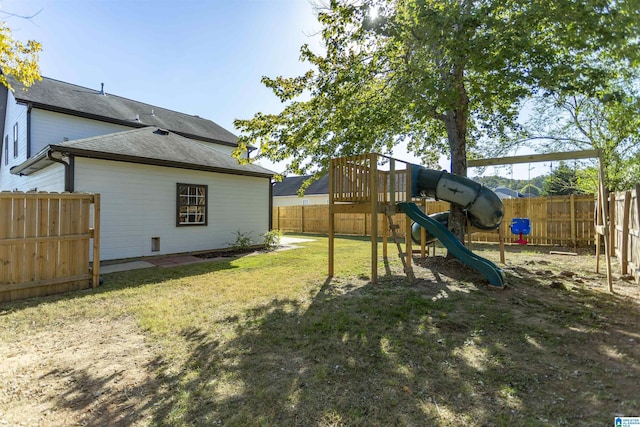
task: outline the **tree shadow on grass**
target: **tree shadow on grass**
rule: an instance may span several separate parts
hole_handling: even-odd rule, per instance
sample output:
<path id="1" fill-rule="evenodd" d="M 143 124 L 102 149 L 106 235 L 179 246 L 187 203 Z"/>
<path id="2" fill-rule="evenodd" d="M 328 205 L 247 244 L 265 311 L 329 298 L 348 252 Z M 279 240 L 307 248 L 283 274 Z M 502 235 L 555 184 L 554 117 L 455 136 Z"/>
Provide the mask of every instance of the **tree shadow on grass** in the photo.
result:
<path id="1" fill-rule="evenodd" d="M 85 425 L 129 425 L 146 418 L 154 425 L 584 425 L 606 425 L 614 415 L 640 414 L 637 386 L 640 377 L 639 308 L 637 300 L 599 292 L 587 287 L 553 288 L 527 268 L 519 267 L 507 273 L 512 286 L 506 291 L 492 291 L 456 268 L 440 271 L 447 280 L 435 283 L 423 279 L 409 285 L 403 276 L 384 276 L 375 286 L 362 279 L 339 278 L 315 285 L 311 294 L 297 299 L 276 299 L 213 322 L 187 326 L 172 340 L 186 348 L 184 358 L 173 360 L 154 359 L 139 368 L 152 374 L 135 388 L 146 397 L 132 406 L 124 395 L 110 392 L 116 373 L 97 374 L 89 367 L 74 370 L 66 389 L 55 400 L 58 407 L 91 410 L 83 421 Z M 191 273 L 206 269 L 206 264 L 188 268 Z"/>
<path id="2" fill-rule="evenodd" d="M 610 422 L 614 414 L 638 413 L 640 402 L 634 389 L 640 376 L 638 348 L 631 340 L 637 339 L 638 303 L 584 289 L 576 292 L 549 289 L 531 281 L 520 285 L 515 291 L 495 292 L 476 287 L 452 289 L 446 285 L 420 282 L 412 286 L 397 286 L 397 281 L 383 279 L 378 285 L 360 284 L 337 280 L 325 282 L 312 297 L 311 305 L 295 300 L 275 300 L 222 321 L 234 325 L 235 336 L 227 341 L 217 341 L 215 324 L 188 329 L 181 335 L 190 348 L 188 360 L 179 369 L 161 373 L 165 388 L 155 397 L 154 423 L 160 425 L 557 425 L 561 424 L 602 425 Z M 617 310 L 626 303 L 625 312 Z"/>

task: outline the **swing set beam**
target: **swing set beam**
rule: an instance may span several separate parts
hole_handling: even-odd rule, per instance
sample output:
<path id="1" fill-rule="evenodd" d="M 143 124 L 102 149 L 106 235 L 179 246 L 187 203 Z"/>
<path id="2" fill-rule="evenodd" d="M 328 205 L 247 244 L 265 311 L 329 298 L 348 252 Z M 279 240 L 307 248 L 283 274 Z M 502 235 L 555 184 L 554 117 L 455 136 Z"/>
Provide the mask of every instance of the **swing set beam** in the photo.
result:
<path id="1" fill-rule="evenodd" d="M 596 272 L 599 272 L 600 244 L 600 235 L 604 235 L 604 240 L 606 263 L 607 283 L 609 292 L 613 292 L 611 266 L 611 252 L 609 236 L 609 231 L 608 192 L 604 185 L 604 175 L 602 153 L 597 149 L 587 150 L 525 155 L 506 157 L 482 159 L 470 159 L 466 162 L 468 167 L 481 167 L 555 161 L 597 158 L 599 162 L 599 173 L 598 194 L 596 210 L 596 223 L 595 228 L 597 237 L 596 240 Z"/>
<path id="2" fill-rule="evenodd" d="M 517 164 L 542 162 L 594 158 L 600 158 L 600 150 L 594 150 L 588 150 L 564 152 L 541 154 L 522 155 L 518 156 L 496 158 L 480 159 L 470 159 L 466 162 L 468 167 L 480 167 Z"/>

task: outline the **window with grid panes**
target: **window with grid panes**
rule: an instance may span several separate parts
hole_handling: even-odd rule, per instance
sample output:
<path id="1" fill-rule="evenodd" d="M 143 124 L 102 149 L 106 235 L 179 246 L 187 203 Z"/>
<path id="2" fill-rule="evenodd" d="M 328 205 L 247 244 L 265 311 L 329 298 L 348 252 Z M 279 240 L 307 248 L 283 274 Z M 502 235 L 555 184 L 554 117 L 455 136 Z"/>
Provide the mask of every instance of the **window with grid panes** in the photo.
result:
<path id="1" fill-rule="evenodd" d="M 177 226 L 202 225 L 207 225 L 207 201 L 208 185 L 201 185 L 177 183 Z"/>
<path id="2" fill-rule="evenodd" d="M 15 159 L 18 155 L 18 123 L 16 122 L 13 128 L 13 155 Z"/>

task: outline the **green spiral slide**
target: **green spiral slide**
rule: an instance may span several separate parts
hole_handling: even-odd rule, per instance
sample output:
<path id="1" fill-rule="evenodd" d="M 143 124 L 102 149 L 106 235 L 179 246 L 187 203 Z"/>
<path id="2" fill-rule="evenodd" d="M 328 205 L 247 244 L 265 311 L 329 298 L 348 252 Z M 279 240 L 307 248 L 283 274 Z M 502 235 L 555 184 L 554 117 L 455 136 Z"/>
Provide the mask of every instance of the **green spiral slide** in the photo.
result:
<path id="1" fill-rule="evenodd" d="M 407 202 L 398 204 L 399 209 L 415 222 L 425 229 L 443 243 L 450 253 L 462 262 L 479 271 L 489 282 L 493 287 L 504 288 L 505 284 L 505 276 L 503 271 L 496 265 L 492 262 L 475 254 L 465 247 L 444 225 L 424 214 L 416 204 Z"/>

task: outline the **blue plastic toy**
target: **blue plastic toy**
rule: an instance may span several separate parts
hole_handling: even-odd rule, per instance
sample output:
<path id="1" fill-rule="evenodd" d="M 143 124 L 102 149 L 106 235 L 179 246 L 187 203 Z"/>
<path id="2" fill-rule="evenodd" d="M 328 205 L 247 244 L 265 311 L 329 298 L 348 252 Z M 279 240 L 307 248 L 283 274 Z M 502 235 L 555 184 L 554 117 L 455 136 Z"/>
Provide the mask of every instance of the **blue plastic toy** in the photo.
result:
<path id="1" fill-rule="evenodd" d="M 522 245 L 526 245 L 528 243 L 527 240 L 523 239 L 523 235 L 529 235 L 531 232 L 531 224 L 529 218 L 512 218 L 510 227 L 512 234 L 518 234 L 519 238 L 514 242 Z"/>

